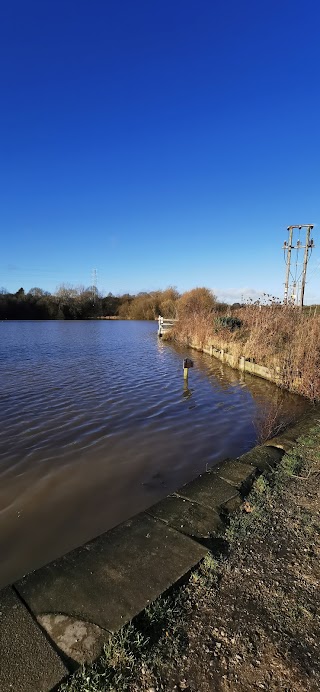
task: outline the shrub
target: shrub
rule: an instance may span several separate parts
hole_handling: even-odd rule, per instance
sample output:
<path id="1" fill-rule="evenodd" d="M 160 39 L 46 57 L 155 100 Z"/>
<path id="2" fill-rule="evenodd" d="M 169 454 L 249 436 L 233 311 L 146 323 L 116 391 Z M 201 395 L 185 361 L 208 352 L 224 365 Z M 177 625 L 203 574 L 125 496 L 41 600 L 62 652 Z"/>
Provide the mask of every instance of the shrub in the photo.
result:
<path id="1" fill-rule="evenodd" d="M 224 317 L 219 317 L 215 319 L 215 323 L 217 327 L 227 328 L 231 331 L 238 329 L 242 326 L 242 322 L 239 318 L 235 317 L 227 316 L 222 316 Z"/>
<path id="2" fill-rule="evenodd" d="M 177 303 L 177 309 L 179 318 L 194 315 L 206 315 L 211 313 L 215 307 L 216 299 L 211 290 L 204 287 L 198 287 L 182 294 Z"/>

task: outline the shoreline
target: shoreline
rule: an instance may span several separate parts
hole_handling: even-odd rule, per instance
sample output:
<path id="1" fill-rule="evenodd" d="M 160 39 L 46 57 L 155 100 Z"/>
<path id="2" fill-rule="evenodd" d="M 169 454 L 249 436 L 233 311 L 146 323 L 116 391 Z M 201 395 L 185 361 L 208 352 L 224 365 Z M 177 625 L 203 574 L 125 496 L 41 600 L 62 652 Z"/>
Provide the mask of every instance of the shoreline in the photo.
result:
<path id="1" fill-rule="evenodd" d="M 252 489 L 241 487 L 245 494 L 237 508 L 230 504 L 224 529 L 217 533 L 211 549 L 183 582 L 175 585 L 122 630 L 110 639 L 101 658 L 92 666 L 78 672 L 59 688 L 59 692 L 84 692 L 88 680 L 95 684 L 94 690 L 103 690 L 107 679 L 111 690 L 151 691 L 160 690 L 244 691 L 256 688 L 299 692 L 314 691 L 320 683 L 320 666 L 314 658 L 317 644 L 319 603 L 314 601 L 315 593 L 310 585 L 318 574 L 317 559 L 320 553 L 320 536 L 315 534 L 319 514 L 320 430 L 317 411 L 309 422 L 305 421 L 262 447 L 254 449 L 241 457 L 242 464 L 252 461 L 255 455 L 260 456 L 260 468 L 251 483 Z M 277 461 L 271 461 L 270 452 L 281 451 Z M 301 569 L 311 574 L 301 581 Z"/>
<path id="2" fill-rule="evenodd" d="M 184 342 L 175 339 L 169 331 L 161 338 L 167 342 L 176 341 L 180 346 L 206 354 L 219 360 L 233 369 L 245 374 L 250 374 L 273 383 L 278 387 L 288 392 L 302 397 L 308 400 L 312 403 L 316 403 L 320 400 L 309 396 L 301 391 L 301 384 L 303 376 L 302 372 L 296 374 L 295 378 L 291 378 L 291 387 L 286 382 L 285 373 L 281 370 L 280 366 L 275 366 L 271 368 L 257 363 L 254 358 L 247 358 L 242 355 L 235 355 L 228 352 L 227 348 L 219 348 L 212 344 L 201 344 L 191 340 Z"/>
<path id="3" fill-rule="evenodd" d="M 31 616 L 34 623 L 56 653 L 60 668 L 63 664 L 70 674 L 81 664 L 94 662 L 103 648 L 115 645 L 132 631 L 137 636 L 135 623 L 145 619 L 154 608 L 166 609 L 167 594 L 179 592 L 181 582 L 190 584 L 194 574 L 205 570 L 228 543 L 227 534 L 228 528 L 243 512 L 244 503 L 250 498 L 250 488 L 262 478 L 277 474 L 287 453 L 294 447 L 298 438 L 315 425 L 320 417 L 319 406 L 296 424 L 266 444 L 254 448 L 237 459 L 223 461 L 219 466 L 203 474 L 148 510 L 46 566 L 30 574 L 0 593 L 0 606 L 8 591 Z M 85 690 L 81 682 L 81 672 L 70 678 L 60 690 Z M 85 675 L 95 675 L 96 665 L 101 666 L 102 657 Z M 24 685 L 25 692 L 37 690 L 33 681 L 31 686 Z M 38 671 L 38 660 L 31 659 L 32 666 Z M 174 622 L 180 627 L 178 613 Z M 0 640 L 0 650 L 3 658 L 3 644 Z M 130 686 L 113 689 L 136 689 Z M 11 649 L 5 657 L 12 656 Z"/>
<path id="4" fill-rule="evenodd" d="M 188 348 L 204 353 L 213 357 L 228 365 L 233 369 L 256 376 L 269 381 L 281 387 L 283 386 L 283 381 L 280 368 L 279 366 L 275 367 L 273 370 L 265 366 L 257 364 L 253 359 L 250 360 L 241 355 L 240 356 L 236 356 L 230 353 L 225 349 L 221 349 L 217 348 L 213 345 L 205 345 L 201 346 L 192 341 L 188 346 Z"/>

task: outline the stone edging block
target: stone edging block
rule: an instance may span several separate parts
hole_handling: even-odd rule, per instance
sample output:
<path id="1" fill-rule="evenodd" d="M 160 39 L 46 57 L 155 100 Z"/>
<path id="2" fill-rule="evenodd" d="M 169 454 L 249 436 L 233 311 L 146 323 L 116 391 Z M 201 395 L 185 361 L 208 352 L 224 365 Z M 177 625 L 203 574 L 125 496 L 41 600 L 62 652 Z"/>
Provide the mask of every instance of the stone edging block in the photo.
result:
<path id="1" fill-rule="evenodd" d="M 144 513 L 100 536 L 92 541 L 44 567 L 28 575 L 14 585 L 20 595 L 37 618 L 46 614 L 65 615 L 79 621 L 91 623 L 109 632 L 117 631 L 185 574 L 206 555 L 207 549 L 197 542 Z"/>
<path id="2" fill-rule="evenodd" d="M 180 532 L 196 538 L 208 538 L 213 534 L 222 529 L 223 524 L 217 512 L 216 511 L 198 503 L 189 500 L 176 494 L 166 498 L 155 505 L 148 510 L 148 514 L 159 520 L 163 521 Z"/>
<path id="3" fill-rule="evenodd" d="M 67 676 L 68 671 L 62 661 L 51 646 L 48 640 L 36 623 L 12 587 L 7 587 L 0 592 L 0 686 L 1 692 L 48 692 Z"/>

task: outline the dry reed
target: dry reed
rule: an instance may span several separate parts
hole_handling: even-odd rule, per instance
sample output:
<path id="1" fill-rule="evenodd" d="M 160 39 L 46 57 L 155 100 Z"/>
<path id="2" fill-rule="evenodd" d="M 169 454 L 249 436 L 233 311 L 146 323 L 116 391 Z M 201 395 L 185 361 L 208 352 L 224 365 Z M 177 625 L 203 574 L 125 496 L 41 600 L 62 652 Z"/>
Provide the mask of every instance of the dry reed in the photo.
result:
<path id="1" fill-rule="evenodd" d="M 221 309 L 182 311 L 179 315 L 179 319 L 173 331 L 173 338 L 186 345 L 196 345 L 199 349 L 210 344 L 237 357 L 241 355 L 261 365 L 265 365 L 272 370 L 280 369 L 282 387 L 300 394 L 314 401 L 320 400 L 320 316 L 316 310 L 302 310 L 272 302 L 268 305 L 253 303 L 235 308 L 225 308 L 225 316 L 238 318 L 241 322 L 241 326 L 231 331 L 227 326 L 223 326 L 221 318 Z"/>

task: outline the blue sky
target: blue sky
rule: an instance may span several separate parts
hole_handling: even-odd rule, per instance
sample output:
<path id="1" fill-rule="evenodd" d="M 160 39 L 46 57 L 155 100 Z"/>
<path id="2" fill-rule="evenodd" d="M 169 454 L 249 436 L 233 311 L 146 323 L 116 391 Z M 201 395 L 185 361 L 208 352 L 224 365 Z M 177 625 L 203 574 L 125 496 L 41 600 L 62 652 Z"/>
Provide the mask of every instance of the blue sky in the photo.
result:
<path id="1" fill-rule="evenodd" d="M 2 4 L 0 27 L 0 190 L 0 228 L 1 234 L 0 285 L 12 290 L 39 286 L 51 291 L 61 282 L 90 285 L 92 268 L 97 268 L 99 288 L 107 292 L 134 292 L 176 285 L 180 291 L 202 284 L 233 300 L 245 292 L 264 291 L 283 295 L 284 263 L 281 249 L 288 224 L 314 223 L 315 248 L 310 264 L 307 301 L 320 300 L 319 104 L 319 54 L 318 41 L 320 9 L 318 2 L 272 1 L 134 0 L 111 1 L 85 0 L 14 0 Z"/>

